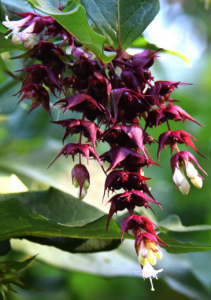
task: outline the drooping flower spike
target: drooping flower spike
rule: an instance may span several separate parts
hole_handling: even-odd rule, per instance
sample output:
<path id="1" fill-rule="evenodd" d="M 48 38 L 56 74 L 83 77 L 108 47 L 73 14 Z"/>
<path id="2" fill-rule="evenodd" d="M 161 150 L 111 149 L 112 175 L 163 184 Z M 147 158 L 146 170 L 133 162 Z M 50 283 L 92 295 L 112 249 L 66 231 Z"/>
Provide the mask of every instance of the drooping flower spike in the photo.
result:
<path id="1" fill-rule="evenodd" d="M 81 162 L 81 156 L 85 157 L 88 165 L 90 157 L 97 160 L 107 177 L 105 182 L 103 199 L 106 191 L 116 193 L 107 202 L 110 206 L 106 227 L 108 228 L 110 220 L 114 214 L 126 209 L 130 215 L 122 220 L 121 227 L 121 241 L 124 234 L 132 232 L 135 237 L 135 248 L 142 270 L 134 273 L 150 279 L 153 291 L 152 278 L 156 278 L 162 269 L 157 270 L 153 268 L 157 260 L 162 258 L 161 246 L 169 246 L 161 240 L 155 230 L 156 224 L 146 217 L 136 215 L 135 207 L 149 208 L 154 212 L 152 208 L 155 203 L 161 208 L 161 204 L 155 200 L 146 181 L 151 179 L 143 175 L 148 166 L 158 165 L 151 157 L 146 146 L 154 143 L 154 139 L 146 132 L 146 128 L 160 125 L 166 123 L 168 130 L 159 136 L 158 159 L 162 149 L 169 145 L 172 153 L 174 149 L 178 152 L 171 157 L 171 167 L 175 184 L 185 195 L 189 190 L 189 184 L 184 174 L 183 168 L 194 185 L 201 188 L 203 178 L 194 167 L 193 163 L 203 172 L 207 175 L 190 152 L 186 151 L 179 151 L 178 144 L 184 144 L 190 147 L 200 154 L 193 143 L 194 137 L 182 130 L 171 131 L 169 120 L 174 121 L 191 121 L 201 125 L 179 106 L 174 104 L 179 100 L 173 99 L 172 92 L 180 85 L 187 85 L 178 81 L 154 81 L 150 69 L 157 57 L 157 51 L 146 50 L 133 56 L 125 52 L 119 53 L 109 64 L 104 64 L 54 19 L 49 16 L 42 16 L 35 13 L 27 13 L 21 14 L 15 13 L 23 19 L 11 23 L 7 17 L 3 25 L 11 30 L 12 42 L 17 43 L 24 42 L 27 52 L 15 58 L 30 59 L 34 64 L 25 66 L 18 72 L 24 72 L 26 76 L 17 95 L 22 95 L 21 101 L 26 98 L 32 100 L 31 111 L 40 105 L 50 114 L 50 105 L 70 115 L 64 120 L 51 121 L 60 125 L 66 130 L 63 141 L 78 133 L 78 143 L 67 143 L 49 166 L 63 154 L 66 158 L 71 156 L 73 161 L 78 155 L 78 160 L 71 173 L 73 185 L 79 189 L 79 199 L 84 197 L 90 184 L 89 172 Z M 102 141 L 110 146 L 109 150 L 99 156 L 96 144 Z M 61 41 L 60 46 L 50 39 L 57 36 Z M 106 162 L 110 163 L 106 173 L 101 162 Z M 106 51 L 115 51 L 112 47 L 105 46 Z M 54 104 L 50 103 L 50 96 L 55 96 Z M 82 114 L 77 120 L 75 112 Z M 37 44 L 32 46 L 41 37 Z M 58 9 L 62 10 L 61 4 Z"/>
<path id="2" fill-rule="evenodd" d="M 154 291 L 154 287 L 153 285 L 152 278 L 158 279 L 157 274 L 163 271 L 163 269 L 155 270 L 152 265 L 156 264 L 157 259 L 161 260 L 163 256 L 163 254 L 161 250 L 160 249 L 159 244 L 156 238 L 153 234 L 147 233 L 142 233 L 136 238 L 135 245 L 136 251 L 138 256 L 138 260 L 142 268 L 142 271 L 135 271 L 135 274 L 140 275 L 144 278 L 142 279 L 149 278 L 150 280 L 151 286 L 151 290 Z"/>

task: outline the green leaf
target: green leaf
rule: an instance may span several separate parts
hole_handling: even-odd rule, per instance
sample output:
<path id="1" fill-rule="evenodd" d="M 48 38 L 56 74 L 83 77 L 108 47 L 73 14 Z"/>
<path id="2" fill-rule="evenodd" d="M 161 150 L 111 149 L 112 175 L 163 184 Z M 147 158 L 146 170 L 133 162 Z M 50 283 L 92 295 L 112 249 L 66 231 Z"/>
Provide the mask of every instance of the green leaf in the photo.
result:
<path id="1" fill-rule="evenodd" d="M 32 257 L 28 259 L 25 259 L 27 260 L 21 262 L 15 261 L 4 261 L 0 262 L 0 270 L 1 268 L 1 267 L 5 265 L 9 265 L 10 267 L 11 268 L 16 269 L 14 270 L 18 271 L 22 269 L 27 267 L 31 262 L 32 261 L 33 261 L 36 256 L 36 255 Z"/>
<path id="2" fill-rule="evenodd" d="M 47 190 L 43 191 L 27 192 L 7 194 L 0 194 L 0 202 L 12 198 L 16 198 L 24 205 L 37 214 L 42 216 L 51 221 L 57 223 L 61 223 L 61 224 L 74 227 L 75 226 L 83 226 L 96 220 L 104 216 L 104 213 L 96 208 L 81 201 L 73 196 L 51 187 Z M 0 205 L 4 204 L 2 202 Z"/>
<path id="3" fill-rule="evenodd" d="M 8 52 L 11 51 L 20 50 L 24 50 L 24 48 L 23 44 L 19 45 L 21 44 L 16 44 L 12 43 L 10 39 L 6 39 L 4 34 L 0 32 L 0 41 L 1 39 L 0 48 L 0 53 Z"/>
<path id="4" fill-rule="evenodd" d="M 13 198 L 0 203 L 1 226 L 1 230 L 0 239 L 4 240 L 8 238 L 15 237 L 25 236 L 29 235 L 41 237 L 61 237 L 86 238 L 115 239 L 120 239 L 121 232 L 119 227 L 114 220 L 113 220 L 108 232 L 105 230 L 106 226 L 107 216 L 103 216 L 103 217 L 93 222 L 83 226 L 66 226 L 62 224 L 55 223 L 33 212 L 28 208 L 17 200 L 18 199 Z"/>
<path id="5" fill-rule="evenodd" d="M 44 0 L 26 0 L 30 3 L 36 8 L 41 11 L 51 16 L 67 30 L 72 34 L 82 43 L 94 53 L 102 62 L 107 63 L 111 61 L 115 57 L 116 53 L 110 53 L 104 54 L 103 47 L 106 39 L 104 36 L 100 35 L 93 30 L 90 26 L 87 19 L 85 10 L 83 6 L 79 5 L 71 11 L 63 13 L 56 8 L 52 6 L 47 4 Z"/>
<path id="6" fill-rule="evenodd" d="M 5 7 L 7 10 L 7 14 L 10 16 L 12 16 L 12 14 L 11 12 L 25 13 L 26 12 L 33 12 L 33 9 L 30 4 L 26 4 L 28 3 L 24 0 L 1 0 L 3 7 Z M 17 18 L 16 16 L 15 18 Z M 14 17 L 14 14 L 13 15 Z"/>
<path id="7" fill-rule="evenodd" d="M 141 34 L 154 18 L 159 10 L 159 0 L 109 0 L 105 1 L 97 0 L 80 0 L 86 9 L 87 13 L 90 18 L 94 23 L 102 34 L 107 38 L 107 42 L 116 49 L 126 50 Z"/>
<path id="8" fill-rule="evenodd" d="M 181 253 L 198 252 L 210 251 L 211 250 L 211 246 L 207 246 L 199 245 L 189 242 L 190 243 L 183 243 L 173 239 L 165 233 L 160 233 L 159 236 L 163 241 L 169 245 L 169 247 L 165 247 L 165 250 L 170 253 L 175 254 Z"/>
<path id="9" fill-rule="evenodd" d="M 179 217 L 176 215 L 171 215 L 161 222 L 159 224 L 159 228 L 160 226 L 161 230 L 179 232 L 187 232 L 198 231 L 207 230 L 211 230 L 211 225 L 201 225 L 187 226 L 183 226 L 181 221 Z"/>

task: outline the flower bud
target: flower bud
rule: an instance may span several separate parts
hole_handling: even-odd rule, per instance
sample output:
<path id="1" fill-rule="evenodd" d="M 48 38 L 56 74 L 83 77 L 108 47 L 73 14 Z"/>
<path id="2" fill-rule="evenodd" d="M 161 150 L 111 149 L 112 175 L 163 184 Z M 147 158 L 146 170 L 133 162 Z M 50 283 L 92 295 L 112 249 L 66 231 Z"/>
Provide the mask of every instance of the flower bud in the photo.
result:
<path id="1" fill-rule="evenodd" d="M 74 166 L 71 173 L 72 177 L 72 181 L 73 185 L 77 188 L 79 188 L 79 199 L 81 200 L 86 196 L 90 183 L 90 178 L 89 173 L 85 166 L 81 164 L 78 164 Z"/>

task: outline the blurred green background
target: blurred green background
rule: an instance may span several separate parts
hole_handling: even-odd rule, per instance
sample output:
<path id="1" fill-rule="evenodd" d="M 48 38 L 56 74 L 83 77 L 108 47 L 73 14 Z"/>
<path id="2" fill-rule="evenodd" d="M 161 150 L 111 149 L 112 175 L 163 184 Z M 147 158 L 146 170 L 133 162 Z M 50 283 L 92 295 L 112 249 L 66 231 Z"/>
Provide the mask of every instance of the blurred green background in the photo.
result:
<path id="1" fill-rule="evenodd" d="M 70 254 L 51 247 L 41 246 L 25 241 L 13 240 L 12 245 L 13 250 L 3 259 L 24 259 L 30 255 L 39 254 L 35 261 L 22 273 L 34 290 L 29 291 L 17 289 L 17 294 L 11 293 L 8 299 L 15 300 L 43 300 L 53 299 L 70 300 L 100 299 L 131 300 L 139 298 L 146 299 L 185 299 L 211 299 L 211 252 L 176 255 L 167 254 L 164 249 L 164 257 L 157 268 L 163 268 L 164 272 L 159 277 L 158 281 L 154 280 L 155 292 L 150 292 L 150 284 L 147 279 L 144 283 L 142 278 L 136 278 L 133 272 L 139 268 L 132 241 L 126 241 L 118 249 L 106 253 L 86 254 Z M 193 65 L 189 68 L 181 58 L 167 54 L 161 53 L 152 69 L 152 73 L 156 80 L 170 80 L 190 83 L 194 85 L 182 86 L 172 94 L 174 98 L 181 101 L 180 105 L 194 118 L 206 127 L 200 127 L 192 122 L 180 123 L 171 123 L 172 128 L 186 130 L 198 140 L 195 144 L 198 150 L 205 155 L 206 160 L 194 153 L 199 163 L 206 172 L 210 174 L 211 120 L 211 54 L 210 50 L 211 44 L 211 10 L 204 9 L 204 1 L 185 1 L 163 1 L 161 1 L 161 11 L 143 35 L 151 42 L 166 49 L 179 51 L 191 59 Z M 18 98 L 13 96 L 20 88 L 21 82 L 18 78 L 19 74 L 13 71 L 21 69 L 23 65 L 21 60 L 9 60 L 18 53 L 6 52 L 1 55 L 0 63 L 1 69 L 5 71 L 0 73 L 0 108 L 1 112 L 0 119 L 1 124 L 0 131 L 0 186 L 1 192 L 11 191 L 16 184 L 16 191 L 45 189 L 50 185 L 72 194 L 77 194 L 71 183 L 71 171 L 73 164 L 69 158 L 68 162 L 62 156 L 50 169 L 46 168 L 62 148 L 63 129 L 50 123 L 47 113 L 40 108 L 35 110 L 27 116 L 30 105 L 30 100 L 17 106 Z M 154 166 L 146 170 L 145 175 L 152 178 L 150 182 L 152 193 L 158 201 L 163 203 L 163 211 L 155 208 L 157 223 L 173 214 L 178 215 L 184 225 L 211 224 L 211 206 L 210 177 L 206 177 L 203 188 L 199 190 L 192 186 L 189 194 L 185 196 L 174 188 L 169 161 L 171 151 L 167 148 L 162 151 L 160 159 L 161 168 Z M 89 169 L 91 176 L 91 185 L 85 201 L 107 212 L 109 208 L 102 205 L 103 186 L 105 177 L 95 162 L 90 162 Z M 173 233 L 173 237 L 181 241 L 187 242 L 191 241 L 203 245 L 211 245 L 211 231 L 200 231 L 192 233 Z M 167 130 L 163 124 L 157 129 L 151 129 L 147 132 L 157 140 L 160 133 Z M 147 148 L 156 162 L 157 144 Z M 99 153 L 103 153 L 106 149 L 102 142 L 99 146 Z"/>

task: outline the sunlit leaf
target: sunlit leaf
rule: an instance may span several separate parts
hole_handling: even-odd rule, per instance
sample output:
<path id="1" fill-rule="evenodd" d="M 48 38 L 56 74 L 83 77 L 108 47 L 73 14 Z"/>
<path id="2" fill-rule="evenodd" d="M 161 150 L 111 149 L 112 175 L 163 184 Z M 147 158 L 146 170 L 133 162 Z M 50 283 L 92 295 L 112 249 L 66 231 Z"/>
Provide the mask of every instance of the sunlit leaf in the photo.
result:
<path id="1" fill-rule="evenodd" d="M 103 50 L 104 43 L 106 39 L 104 36 L 100 35 L 93 30 L 90 26 L 87 19 L 85 8 L 81 5 L 76 6 L 73 10 L 64 13 L 60 11 L 53 5 L 49 5 L 43 0 L 26 0 L 30 3 L 37 9 L 51 16 L 67 30 L 77 38 L 81 42 L 93 52 L 97 57 L 105 63 L 110 62 L 116 54 L 113 53 L 105 54 Z"/>
<path id="2" fill-rule="evenodd" d="M 116 49 L 120 49 L 124 51 L 126 49 L 132 44 L 135 39 L 137 39 L 149 24 L 155 17 L 159 10 L 159 0 L 115 0 L 117 1 L 110 0 L 106 1 L 94 0 L 81 0 L 81 2 L 84 6 L 90 18 L 94 23 L 102 34 L 107 38 L 107 42 Z"/>
<path id="3" fill-rule="evenodd" d="M 159 236 L 163 241 L 169 245 L 169 247 L 165 247 L 165 250 L 170 253 L 175 254 L 181 253 L 198 252 L 210 251 L 211 250 L 211 246 L 207 246 L 199 245 L 189 242 L 190 243 L 183 243 L 176 240 L 164 233 L 160 233 Z"/>
<path id="4" fill-rule="evenodd" d="M 159 227 L 163 230 L 179 232 L 189 232 L 196 231 L 211 230 L 211 225 L 202 225 L 186 226 L 182 225 L 182 223 L 180 219 L 177 215 L 171 215 L 159 223 Z"/>

